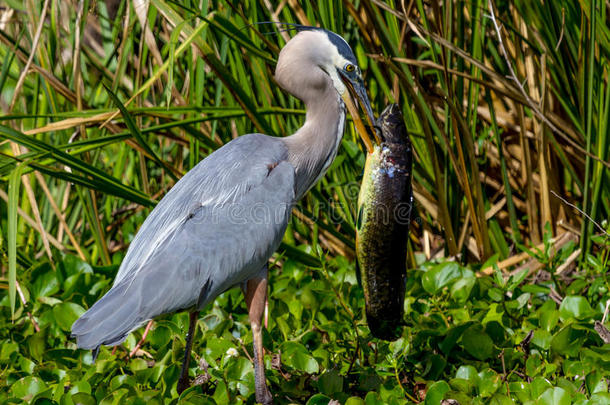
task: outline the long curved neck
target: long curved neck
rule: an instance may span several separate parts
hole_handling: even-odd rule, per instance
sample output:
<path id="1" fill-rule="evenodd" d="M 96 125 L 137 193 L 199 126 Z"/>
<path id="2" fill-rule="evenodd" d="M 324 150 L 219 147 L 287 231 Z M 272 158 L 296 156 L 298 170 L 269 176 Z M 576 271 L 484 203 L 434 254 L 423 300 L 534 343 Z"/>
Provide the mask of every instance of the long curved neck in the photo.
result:
<path id="1" fill-rule="evenodd" d="M 292 135 L 284 138 L 289 152 L 289 160 L 296 169 L 296 195 L 299 200 L 324 174 L 336 156 L 344 130 L 345 116 L 345 106 L 331 80 L 327 75 L 323 85 L 300 94 L 292 89 L 285 89 L 304 101 L 307 110 L 305 124 Z"/>

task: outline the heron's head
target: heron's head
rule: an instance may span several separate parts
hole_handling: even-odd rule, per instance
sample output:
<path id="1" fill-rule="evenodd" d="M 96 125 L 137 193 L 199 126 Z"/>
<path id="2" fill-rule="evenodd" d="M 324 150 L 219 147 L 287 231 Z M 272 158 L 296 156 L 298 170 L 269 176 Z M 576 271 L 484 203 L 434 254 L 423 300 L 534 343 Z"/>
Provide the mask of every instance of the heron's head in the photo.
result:
<path id="1" fill-rule="evenodd" d="M 308 103 L 308 98 L 315 102 L 316 90 L 326 86 L 330 77 L 332 84 L 342 98 L 352 117 L 357 130 L 365 143 L 368 150 L 372 150 L 372 144 L 367 131 L 361 119 L 357 104 L 364 110 L 368 123 L 371 129 L 375 120 L 364 85 L 361 70 L 358 65 L 352 49 L 342 37 L 330 31 L 321 28 L 298 26 L 299 33 L 292 38 L 281 50 L 277 64 L 275 77 L 279 84 L 296 96 Z"/>

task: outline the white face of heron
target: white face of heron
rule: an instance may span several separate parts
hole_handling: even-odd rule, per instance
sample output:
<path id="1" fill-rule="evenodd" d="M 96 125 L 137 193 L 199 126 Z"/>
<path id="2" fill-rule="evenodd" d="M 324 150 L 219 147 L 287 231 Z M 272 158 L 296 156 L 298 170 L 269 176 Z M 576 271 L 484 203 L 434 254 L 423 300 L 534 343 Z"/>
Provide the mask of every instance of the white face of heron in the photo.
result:
<path id="1" fill-rule="evenodd" d="M 355 61 L 352 50 L 344 39 L 338 35 L 328 32 L 318 32 L 320 40 L 319 44 L 320 52 L 324 52 L 328 56 L 320 66 L 324 70 L 325 70 L 332 80 L 334 86 L 342 97 L 347 90 L 341 75 L 353 81 L 362 80 L 361 72 Z"/>
<path id="2" fill-rule="evenodd" d="M 323 30 L 306 30 L 299 33 L 287 43 L 280 54 L 276 71 L 276 76 L 280 76 L 279 79 L 286 82 L 295 80 L 302 81 L 306 78 L 311 79 L 315 78 L 311 69 L 311 63 L 318 66 L 331 78 L 333 85 L 342 97 L 347 90 L 343 80 L 348 79 L 352 81 L 362 80 L 360 70 L 356 63 L 352 50 L 343 38 L 331 32 Z M 295 83 L 288 88 L 299 87 L 299 83 Z"/>

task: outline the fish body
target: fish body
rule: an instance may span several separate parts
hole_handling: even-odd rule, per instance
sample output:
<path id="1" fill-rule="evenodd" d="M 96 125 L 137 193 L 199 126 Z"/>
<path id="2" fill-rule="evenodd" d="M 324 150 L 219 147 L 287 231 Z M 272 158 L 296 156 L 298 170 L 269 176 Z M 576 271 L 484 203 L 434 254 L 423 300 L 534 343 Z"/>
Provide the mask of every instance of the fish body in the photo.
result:
<path id="1" fill-rule="evenodd" d="M 396 340 L 400 335 L 403 321 L 406 274 L 406 253 L 410 219 L 413 199 L 411 182 L 412 162 L 412 152 L 411 145 L 400 109 L 395 103 L 385 109 L 377 120 L 377 125 L 381 130 L 381 144 L 375 145 L 373 152 L 367 155 L 363 178 L 358 201 L 358 210 L 356 248 L 359 277 L 364 291 L 367 321 L 371 333 L 376 337 L 388 340 Z"/>

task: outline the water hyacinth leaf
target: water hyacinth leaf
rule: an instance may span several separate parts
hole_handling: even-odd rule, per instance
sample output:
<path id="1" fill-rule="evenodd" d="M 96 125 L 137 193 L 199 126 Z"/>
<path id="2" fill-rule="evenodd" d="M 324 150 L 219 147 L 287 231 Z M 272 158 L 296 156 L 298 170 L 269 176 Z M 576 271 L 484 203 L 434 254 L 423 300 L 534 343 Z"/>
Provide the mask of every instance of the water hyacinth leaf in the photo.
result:
<path id="1" fill-rule="evenodd" d="M 357 397 L 350 397 L 345 401 L 345 405 L 365 405 L 365 401 L 361 398 Z"/>
<path id="2" fill-rule="evenodd" d="M 286 365 L 307 373 L 317 373 L 319 370 L 319 366 L 315 358 L 311 356 L 308 350 L 301 344 L 297 342 L 286 342 L 281 345 L 282 361 Z"/>
<path id="3" fill-rule="evenodd" d="M 441 400 L 443 400 L 446 393 L 450 391 L 450 387 L 448 383 L 444 381 L 437 381 L 430 386 L 427 391 L 424 403 L 427 405 L 435 405 L 440 404 Z"/>
<path id="4" fill-rule="evenodd" d="M 535 345 L 544 350 L 548 350 L 550 347 L 552 339 L 552 335 L 548 331 L 541 329 L 537 329 L 534 333 L 531 342 Z"/>
<path id="5" fill-rule="evenodd" d="M 431 269 L 425 272 L 422 278 L 422 285 L 425 290 L 431 294 L 436 294 L 439 290 L 448 285 L 448 284 L 462 276 L 462 272 L 458 264 L 454 262 L 445 262 L 435 266 Z"/>
<path id="6" fill-rule="evenodd" d="M 557 307 L 554 301 L 549 300 L 543 304 L 537 312 L 539 316 L 540 322 L 540 327 L 550 332 L 554 329 L 558 322 L 560 317 L 559 311 L 556 309 Z"/>
<path id="7" fill-rule="evenodd" d="M 477 371 L 475 367 L 468 365 L 463 365 L 458 368 L 458 369 L 455 376 L 457 378 L 466 380 L 474 384 L 478 383 L 479 376 Z"/>
<path id="8" fill-rule="evenodd" d="M 530 386 L 531 398 L 537 398 L 541 397 L 543 393 L 552 388 L 551 383 L 545 378 L 541 377 L 537 377 L 532 380 Z"/>
<path id="9" fill-rule="evenodd" d="M 368 392 L 365 398 L 365 404 L 368 405 L 374 405 L 378 404 L 383 403 L 383 402 L 381 398 L 377 392 Z"/>
<path id="10" fill-rule="evenodd" d="M 27 376 L 15 382 L 11 387 L 11 394 L 16 398 L 21 399 L 25 401 L 29 401 L 33 399 L 35 395 L 41 392 L 47 388 L 46 384 L 39 378 L 32 376 Z"/>
<path id="11" fill-rule="evenodd" d="M 319 378 L 318 383 L 318 387 L 321 393 L 328 395 L 332 395 L 337 392 L 343 392 L 343 384 L 344 380 L 337 370 L 332 370 L 322 374 Z"/>
<path id="12" fill-rule="evenodd" d="M 331 398 L 325 395 L 321 394 L 314 394 L 306 403 L 306 405 L 328 405 L 331 400 Z"/>
<path id="13" fill-rule="evenodd" d="M 55 273 L 48 264 L 43 266 L 42 271 L 39 272 L 34 279 L 34 282 L 31 286 L 30 291 L 33 299 L 39 299 L 44 297 L 48 298 L 59 291 L 59 283 L 57 277 Z"/>
<path id="14" fill-rule="evenodd" d="M 593 404 L 598 405 L 610 405 L 610 393 L 606 392 L 599 392 L 592 395 L 591 396 L 591 400 L 589 401 Z"/>
<path id="15" fill-rule="evenodd" d="M 509 391 L 515 395 L 519 401 L 524 402 L 531 399 L 528 384 L 522 381 L 517 381 L 509 383 Z"/>
<path id="16" fill-rule="evenodd" d="M 497 393 L 490 399 L 489 404 L 492 405 L 512 405 L 515 403 L 514 402 L 509 396 L 502 394 Z"/>
<path id="17" fill-rule="evenodd" d="M 164 346 L 168 344 L 171 340 L 172 333 L 171 329 L 164 325 L 159 325 L 157 324 L 154 328 L 149 335 L 150 337 L 150 343 L 155 347 L 159 348 Z"/>
<path id="18" fill-rule="evenodd" d="M 489 335 L 484 330 L 481 325 L 475 324 L 465 330 L 462 335 L 461 342 L 462 345 L 467 352 L 474 357 L 480 360 L 486 360 L 493 354 L 493 342 Z"/>
<path id="19" fill-rule="evenodd" d="M 563 388 L 557 387 L 547 389 L 543 394 L 542 394 L 536 404 L 543 405 L 571 405 L 571 399 L 567 391 L 566 392 Z"/>
<path id="20" fill-rule="evenodd" d="M 237 381 L 241 381 L 245 380 L 246 376 L 253 374 L 253 367 L 252 363 L 245 357 L 239 357 L 234 359 L 227 368 L 227 377 L 233 380 Z"/>
<path id="21" fill-rule="evenodd" d="M 479 396 L 484 397 L 489 397 L 493 395 L 499 388 L 502 384 L 502 377 L 494 371 L 490 369 L 480 371 L 479 375 L 479 379 L 477 387 Z"/>
<path id="22" fill-rule="evenodd" d="M 60 328 L 66 331 L 70 331 L 72 324 L 86 311 L 81 306 L 75 303 L 68 302 L 64 302 L 53 307 L 53 312 L 56 321 Z"/>
<path id="23" fill-rule="evenodd" d="M 452 298 L 459 302 L 466 302 L 469 297 L 472 290 L 476 282 L 476 278 L 473 276 L 469 277 L 464 277 L 459 279 L 451 286 L 450 293 Z"/>
<path id="24" fill-rule="evenodd" d="M 588 392 L 592 394 L 599 392 L 608 392 L 608 385 L 604 376 L 600 371 L 594 371 L 586 375 L 585 381 Z"/>
<path id="25" fill-rule="evenodd" d="M 563 300 L 559 308 L 559 314 L 562 321 L 565 321 L 569 319 L 588 319 L 593 315 L 593 311 L 589 303 L 585 297 L 579 296 L 566 296 Z"/>

